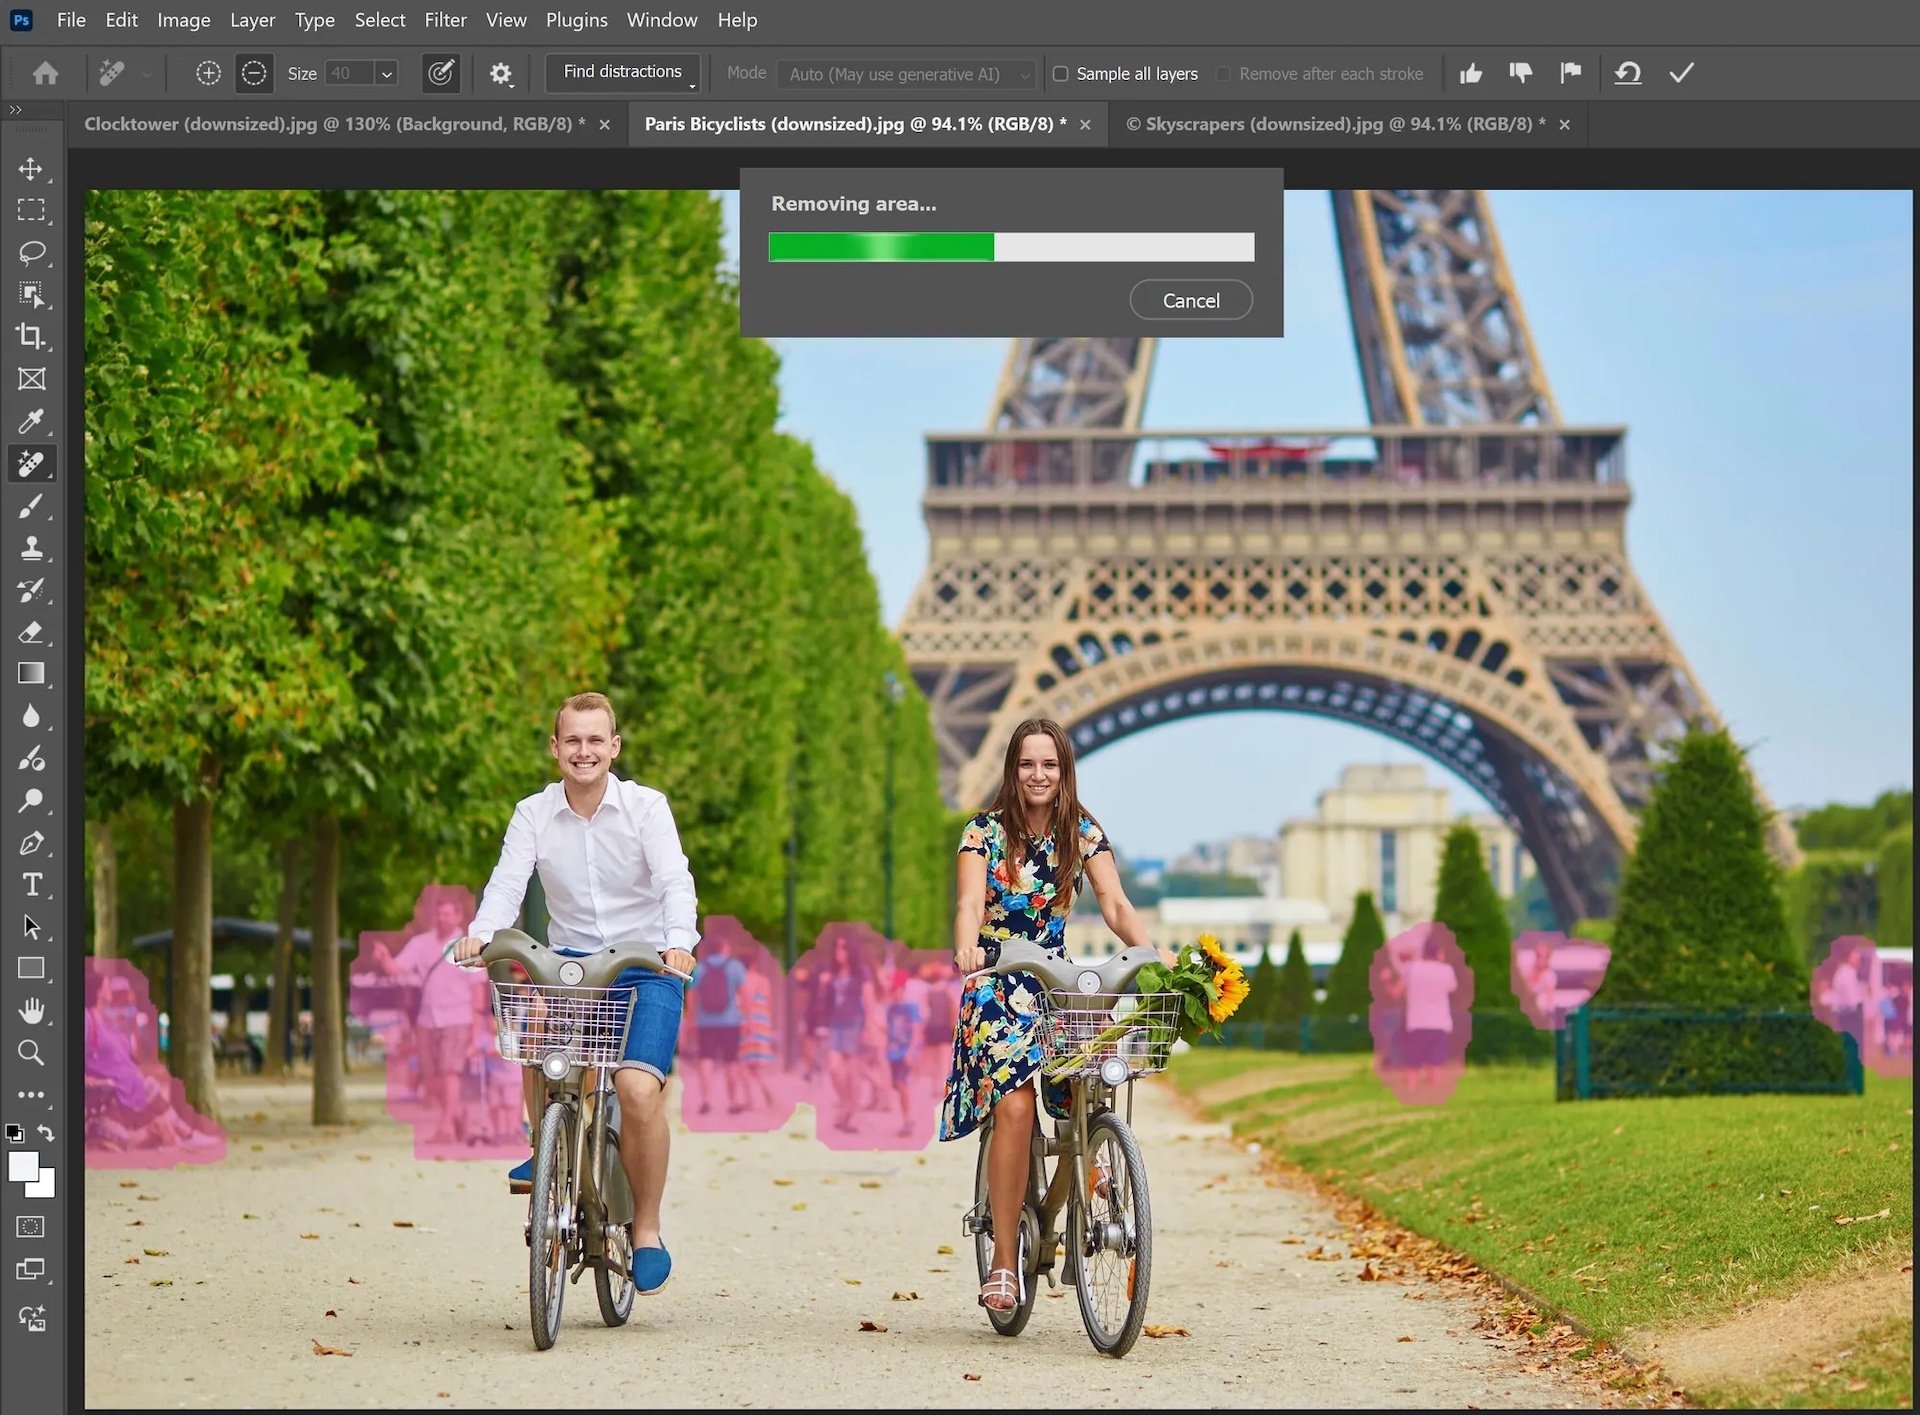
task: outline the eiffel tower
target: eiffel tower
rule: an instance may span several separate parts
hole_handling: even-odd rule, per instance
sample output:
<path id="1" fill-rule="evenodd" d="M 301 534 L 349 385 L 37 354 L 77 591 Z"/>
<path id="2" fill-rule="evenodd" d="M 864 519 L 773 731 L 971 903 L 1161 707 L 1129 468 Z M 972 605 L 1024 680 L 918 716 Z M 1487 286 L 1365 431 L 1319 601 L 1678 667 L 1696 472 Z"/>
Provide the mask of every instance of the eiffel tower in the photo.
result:
<path id="1" fill-rule="evenodd" d="M 1327 429 L 1147 429 L 1140 423 L 1156 349 L 1154 339 L 1015 339 L 984 432 L 928 434 L 924 508 L 931 553 L 900 630 L 915 680 L 931 704 L 948 801 L 974 807 L 991 797 L 1010 730 L 1031 715 L 1059 719 L 1082 754 L 1161 723 L 1221 711 L 1293 710 L 1363 725 L 1413 747 L 1474 785 L 1520 833 L 1562 924 L 1607 914 L 1664 739 L 1719 718 L 1628 561 L 1625 428 L 1562 424 L 1482 190 L 1363 190 L 1332 193 L 1336 231 L 1371 426 Z M 1775 822 L 1775 853 L 1795 858 L 1791 830 Z"/>

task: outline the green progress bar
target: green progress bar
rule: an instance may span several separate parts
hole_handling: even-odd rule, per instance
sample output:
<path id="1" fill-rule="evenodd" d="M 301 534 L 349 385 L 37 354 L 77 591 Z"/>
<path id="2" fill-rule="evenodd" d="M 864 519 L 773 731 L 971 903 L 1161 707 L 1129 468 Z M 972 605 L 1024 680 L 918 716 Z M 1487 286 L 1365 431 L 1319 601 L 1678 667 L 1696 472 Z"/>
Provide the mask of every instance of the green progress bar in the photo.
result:
<path id="1" fill-rule="evenodd" d="M 993 232 L 770 232 L 768 238 L 768 260 L 774 262 L 994 262 L 995 237 Z"/>

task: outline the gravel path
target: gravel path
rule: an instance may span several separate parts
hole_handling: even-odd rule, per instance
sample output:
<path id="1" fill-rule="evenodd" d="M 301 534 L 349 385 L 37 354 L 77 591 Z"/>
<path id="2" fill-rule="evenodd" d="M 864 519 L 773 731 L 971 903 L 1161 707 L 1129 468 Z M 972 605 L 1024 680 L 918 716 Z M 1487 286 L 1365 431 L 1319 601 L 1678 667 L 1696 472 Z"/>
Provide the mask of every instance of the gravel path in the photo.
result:
<path id="1" fill-rule="evenodd" d="M 1306 1257 L 1342 1248 L 1323 1202 L 1270 1178 L 1220 1127 L 1195 1124 L 1172 1091 L 1142 1085 L 1135 1117 L 1151 1177 L 1157 1232 L 1150 1321 L 1191 1333 L 1142 1341 L 1122 1363 L 1097 1355 L 1086 1340 L 1072 1294 L 1043 1295 L 1025 1336 L 996 1339 L 974 1301 L 973 1263 L 958 1226 L 972 1183 L 972 1141 L 906 1152 L 835 1153 L 814 1142 L 805 1108 L 781 1133 L 747 1136 L 676 1135 L 665 1231 L 677 1269 L 663 1293 L 639 1300 L 627 1329 L 602 1327 L 588 1278 L 569 1290 L 560 1344 L 536 1354 L 528 1330 L 523 1200 L 507 1194 L 500 1163 L 415 1161 L 406 1131 L 384 1118 L 377 1083 L 354 1079 L 350 1128 L 318 1133 L 305 1125 L 306 1093 L 295 1085 L 228 1083 L 229 1155 L 218 1165 L 158 1172 L 92 1172 L 87 1179 L 87 1404 L 104 1407 L 332 1407 L 1017 1406 L 1033 1402 L 1039 1374 L 1073 1382 L 1060 1401 L 1118 1407 L 1558 1407 L 1598 1405 L 1592 1387 L 1575 1384 L 1474 1332 L 1474 1303 L 1439 1286 L 1356 1281 L 1359 1262 Z M 316 1356 L 315 1342 L 353 1354 Z"/>

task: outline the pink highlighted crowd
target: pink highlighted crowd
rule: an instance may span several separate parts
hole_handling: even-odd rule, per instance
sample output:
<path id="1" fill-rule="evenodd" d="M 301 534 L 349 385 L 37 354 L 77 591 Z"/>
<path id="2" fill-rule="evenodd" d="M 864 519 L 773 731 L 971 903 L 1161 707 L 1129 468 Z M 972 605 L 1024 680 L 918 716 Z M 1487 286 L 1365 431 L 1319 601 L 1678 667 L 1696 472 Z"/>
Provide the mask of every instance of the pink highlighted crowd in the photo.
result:
<path id="1" fill-rule="evenodd" d="M 829 925 L 786 975 L 772 953 L 732 917 L 709 917 L 683 1007 L 678 1060 L 683 1124 L 699 1132 L 766 1132 L 784 1127 L 802 1102 L 815 1108 L 817 1139 L 834 1150 L 921 1149 L 932 1138 L 952 1055 L 960 983 L 945 956 L 912 951 L 858 923 Z M 363 935 L 351 978 L 349 1008 L 378 1040 L 386 1071 L 388 1112 L 411 1129 L 420 1158 L 520 1158 L 528 1151 L 521 1066 L 500 1059 L 484 970 L 455 966 L 451 950 L 473 918 L 473 896 L 465 888 L 434 886 L 424 891 L 408 929 Z M 126 959 L 86 959 L 85 1132 L 89 1168 L 147 1168 L 218 1161 L 227 1148 L 221 1129 L 186 1105 L 183 1088 L 159 1059 L 158 1021 L 144 976 Z M 1375 1074 L 1404 1104 L 1437 1105 L 1449 1100 L 1463 1071 L 1472 1025 L 1474 975 L 1447 927 L 1427 922 L 1398 934 L 1377 951 L 1371 963 L 1369 1021 Z M 1838 938 L 1811 979 L 1812 1012 L 1824 1024 L 1855 1039 L 1863 1065 L 1884 1075 L 1910 1076 L 1913 1046 L 1913 968 L 1909 958 L 1881 958 L 1870 939 Z M 1527 932 L 1511 945 L 1511 990 L 1534 1027 L 1557 1031 L 1598 992 L 1610 958 L 1606 946 L 1557 933 Z"/>

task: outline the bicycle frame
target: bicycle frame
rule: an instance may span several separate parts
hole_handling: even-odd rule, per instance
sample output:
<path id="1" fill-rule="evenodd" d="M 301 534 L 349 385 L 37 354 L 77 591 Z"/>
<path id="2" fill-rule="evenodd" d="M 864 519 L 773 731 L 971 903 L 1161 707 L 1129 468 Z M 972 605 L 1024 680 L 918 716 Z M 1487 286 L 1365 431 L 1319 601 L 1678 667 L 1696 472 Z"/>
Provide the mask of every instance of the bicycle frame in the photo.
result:
<path id="1" fill-rule="evenodd" d="M 1050 1287 L 1059 1286 L 1054 1271 L 1054 1253 L 1067 1235 L 1071 1204 L 1084 1204 L 1089 1189 L 1086 1167 L 1089 1148 L 1087 1133 L 1093 1118 L 1113 1108 L 1115 1090 L 1094 1078 L 1076 1077 L 1070 1081 L 1069 1117 L 1055 1121 L 1051 1135 L 1044 1124 L 1036 1124 L 1030 1161 L 1035 1177 L 1046 1172 L 1039 1167 L 1044 1159 L 1055 1159 L 1055 1169 L 1038 1204 L 1039 1246 L 1037 1273 L 1046 1277 Z M 1130 1123 L 1133 1080 L 1127 1080 L 1125 1117 Z M 1079 1260 L 1069 1245 L 1067 1250 L 1070 1262 Z"/>
<path id="2" fill-rule="evenodd" d="M 583 1086 L 587 1068 L 576 1068 L 560 1081 L 547 1080 L 543 1111 L 557 1104 L 567 1106 L 568 1193 L 561 1217 L 561 1228 L 572 1259 L 568 1279 L 575 1283 L 586 1268 L 609 1266 L 605 1253 L 605 1228 L 611 1223 L 629 1221 L 608 1213 L 607 1196 L 602 1194 L 597 1166 L 589 1164 L 589 1156 L 606 1153 L 609 1142 L 615 1146 L 609 1162 L 623 1163 L 617 1151 L 617 1133 L 608 1119 L 618 1105 L 610 1068 L 593 1068 L 592 1086 Z M 532 1204 L 523 1225 L 530 1242 L 532 1229 Z M 585 1220 L 586 1232 L 581 1231 L 576 1220 Z M 591 1236 L 595 1227 L 601 1231 L 597 1240 Z"/>

